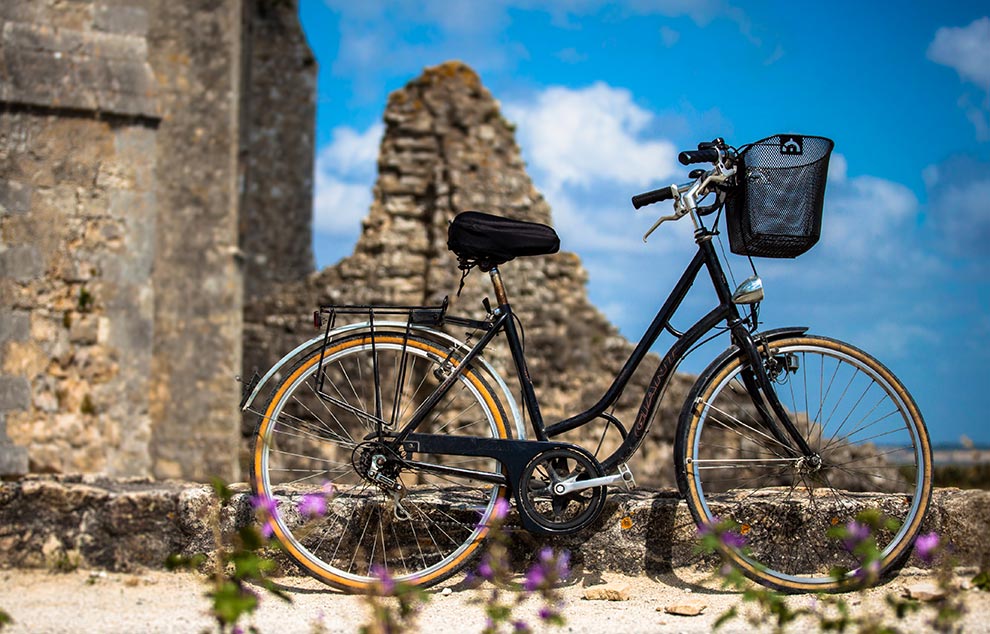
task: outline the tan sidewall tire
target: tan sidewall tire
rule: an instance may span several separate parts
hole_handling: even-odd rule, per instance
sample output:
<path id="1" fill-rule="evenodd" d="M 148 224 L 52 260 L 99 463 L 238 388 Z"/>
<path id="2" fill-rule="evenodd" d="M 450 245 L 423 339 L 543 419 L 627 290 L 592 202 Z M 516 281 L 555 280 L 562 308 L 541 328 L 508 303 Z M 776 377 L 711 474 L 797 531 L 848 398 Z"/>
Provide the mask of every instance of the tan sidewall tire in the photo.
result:
<path id="1" fill-rule="evenodd" d="M 263 466 L 267 435 L 270 431 L 273 412 L 288 390 L 299 378 L 319 363 L 321 354 L 319 350 L 311 353 L 296 365 L 274 391 L 260 419 L 254 435 L 254 447 L 251 465 L 251 483 L 254 494 L 258 496 L 268 495 L 264 489 Z M 367 592 L 372 585 L 368 582 L 361 582 L 338 575 L 320 566 L 300 551 L 278 523 L 272 521 L 273 535 L 289 555 L 309 574 L 328 584 L 348 592 Z M 405 579 L 406 583 L 425 586 L 437 583 L 453 575 L 474 557 L 487 537 L 487 528 L 483 528 L 453 560 L 426 575 Z M 469 368 L 462 375 L 479 393 L 496 426 L 497 438 L 509 438 L 504 410 L 492 390 L 473 368 Z M 324 358 L 332 357 L 351 348 L 369 345 L 372 339 L 370 334 L 352 336 L 332 345 L 325 352 Z M 406 343 L 409 347 L 437 356 L 441 359 L 447 358 L 449 349 L 419 337 L 411 336 Z M 403 335 L 385 334 L 375 336 L 376 345 L 403 344 Z M 495 496 L 507 497 L 505 487 L 499 487 Z"/>
<path id="2" fill-rule="evenodd" d="M 901 383 L 883 364 L 859 349 L 839 341 L 822 337 L 809 335 L 783 338 L 769 343 L 774 348 L 801 345 L 819 347 L 841 353 L 854 358 L 874 371 L 895 391 L 909 412 L 924 459 L 922 485 L 915 495 L 920 498 L 919 507 L 902 539 L 884 558 L 881 564 L 881 575 L 895 567 L 906 557 L 928 509 L 932 488 L 932 472 L 930 440 L 922 417 L 913 399 Z M 850 583 L 838 581 L 823 583 L 800 583 L 769 575 L 733 550 L 726 550 L 725 554 L 750 578 L 762 584 L 787 592 L 836 592 L 850 589 Z M 688 404 L 692 404 L 703 398 L 707 402 L 713 389 L 720 384 L 740 366 L 741 356 L 737 354 L 724 361 L 714 372 L 705 371 L 690 393 Z M 682 454 L 676 457 L 680 465 L 694 453 L 700 414 L 693 406 L 686 405 L 680 426 Z M 708 521 L 703 512 L 704 506 L 695 478 L 687 475 L 683 492 L 692 515 L 698 524 Z M 690 419 L 685 425 L 684 416 L 689 410 Z"/>

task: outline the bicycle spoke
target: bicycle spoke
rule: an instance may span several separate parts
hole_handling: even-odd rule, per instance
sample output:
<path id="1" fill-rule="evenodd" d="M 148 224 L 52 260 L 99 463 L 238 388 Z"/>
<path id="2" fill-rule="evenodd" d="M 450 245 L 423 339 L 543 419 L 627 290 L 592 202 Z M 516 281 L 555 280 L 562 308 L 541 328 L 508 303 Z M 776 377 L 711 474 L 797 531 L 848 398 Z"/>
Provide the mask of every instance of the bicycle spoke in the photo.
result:
<path id="1" fill-rule="evenodd" d="M 928 495 L 930 482 L 919 488 L 919 461 L 907 466 L 888 462 L 894 455 L 916 455 L 916 439 L 925 432 L 920 421 L 911 418 L 884 375 L 875 369 L 875 362 L 853 355 L 851 347 L 807 336 L 808 345 L 775 347 L 774 355 L 798 355 L 797 369 L 772 383 L 778 397 L 790 402 L 791 416 L 814 453 L 806 458 L 785 452 L 780 443 L 762 431 L 761 419 L 740 379 L 745 367 L 733 360 L 729 369 L 712 371 L 708 376 L 722 376 L 721 384 L 708 384 L 692 395 L 701 405 L 690 412 L 692 422 L 686 436 L 691 464 L 687 467 L 688 485 L 697 497 L 687 496 L 694 516 L 730 518 L 739 524 L 748 544 L 745 557 L 753 563 L 745 572 L 755 579 L 789 589 L 815 590 L 839 587 L 829 573 L 837 566 L 852 570 L 861 565 L 852 554 L 826 534 L 831 526 L 852 522 L 863 510 L 876 509 L 905 526 L 922 506 L 917 497 Z M 894 532 L 876 536 L 885 558 L 881 565 L 890 566 L 895 553 L 908 553 L 902 544 L 915 533 Z"/>

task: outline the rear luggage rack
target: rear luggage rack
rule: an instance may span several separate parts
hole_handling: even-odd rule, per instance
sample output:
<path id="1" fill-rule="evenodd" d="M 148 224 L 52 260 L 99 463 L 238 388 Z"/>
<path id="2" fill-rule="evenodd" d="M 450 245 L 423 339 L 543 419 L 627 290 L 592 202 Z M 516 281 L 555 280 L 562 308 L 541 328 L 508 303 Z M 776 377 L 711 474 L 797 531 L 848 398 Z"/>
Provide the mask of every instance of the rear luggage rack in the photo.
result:
<path id="1" fill-rule="evenodd" d="M 352 407 L 324 391 L 325 374 L 324 367 L 327 352 L 334 340 L 337 315 L 365 316 L 370 336 L 375 394 L 380 395 L 380 375 L 378 360 L 376 328 L 383 326 L 381 316 L 391 316 L 392 320 L 384 320 L 389 333 L 395 335 L 402 334 L 402 363 L 399 369 L 398 382 L 403 382 L 406 369 L 406 352 L 413 327 L 439 329 L 448 324 L 483 330 L 492 330 L 492 320 L 484 321 L 446 315 L 450 300 L 446 296 L 441 304 L 433 306 L 401 305 L 321 305 L 313 315 L 315 328 L 325 328 L 314 383 L 317 396 L 359 416 L 367 417 L 371 422 L 388 426 L 388 422 L 383 419 L 383 405 L 380 401 L 380 396 L 376 397 L 374 416 Z M 451 350 L 446 364 L 455 351 Z M 394 319 L 402 315 L 405 319 Z"/>
<path id="2" fill-rule="evenodd" d="M 405 357 L 405 350 L 412 326 L 427 326 L 439 328 L 443 325 L 450 298 L 446 297 L 439 306 L 382 305 L 322 305 L 314 313 L 314 325 L 319 329 L 323 324 L 325 314 L 325 330 L 315 382 L 317 394 L 325 397 L 323 390 L 324 378 L 323 365 L 327 349 L 331 345 L 333 331 L 338 315 L 366 315 L 370 329 L 376 394 L 380 393 L 379 376 L 375 338 L 376 317 L 405 315 L 405 325 L 403 341 L 403 357 Z M 382 415 L 381 403 L 376 402 L 375 416 L 380 420 Z"/>

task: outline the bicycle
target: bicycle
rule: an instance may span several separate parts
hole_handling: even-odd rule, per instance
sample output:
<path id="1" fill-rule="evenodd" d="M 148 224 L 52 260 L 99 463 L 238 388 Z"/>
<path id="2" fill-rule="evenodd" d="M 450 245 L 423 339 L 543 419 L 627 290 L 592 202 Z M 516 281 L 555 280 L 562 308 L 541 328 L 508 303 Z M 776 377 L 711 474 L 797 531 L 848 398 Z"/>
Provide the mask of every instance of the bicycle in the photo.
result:
<path id="1" fill-rule="evenodd" d="M 259 413 L 250 473 L 255 495 L 285 501 L 267 524 L 288 553 L 310 574 L 344 591 L 366 591 L 383 570 L 400 581 L 430 586 L 452 576 L 479 553 L 493 517 L 513 498 L 523 527 L 534 534 L 571 534 L 590 526 L 603 510 L 607 487 L 636 485 L 626 464 L 648 434 L 659 401 L 682 358 L 711 331 L 728 330 L 732 344 L 700 374 L 681 410 L 675 439 L 674 464 L 678 488 L 699 526 L 729 519 L 738 538 L 724 553 L 753 580 L 784 591 L 839 591 L 860 575 L 859 563 L 829 532 L 868 508 L 879 509 L 897 525 L 876 535 L 882 575 L 904 562 L 929 504 L 932 489 L 930 443 L 921 414 L 905 387 L 877 360 L 853 346 L 794 327 L 758 331 L 762 283 L 756 274 L 732 291 L 713 243 L 724 209 L 731 251 L 749 257 L 796 257 L 818 242 L 831 141 L 820 137 L 779 135 L 736 149 L 718 139 L 679 154 L 681 164 L 709 163 L 712 168 L 692 170 L 689 182 L 633 196 L 635 208 L 672 199 L 675 213 L 656 220 L 643 241 L 663 223 L 691 217 L 697 252 L 605 394 L 593 407 L 550 425 L 544 423 L 499 267 L 514 258 L 555 253 L 560 243 L 552 227 L 464 211 L 449 224 L 448 243 L 465 275 L 476 267 L 489 273 L 497 306 L 485 299 L 483 320 L 447 315 L 447 299 L 439 306 L 321 306 L 313 320 L 323 334 L 299 346 L 246 388 L 242 408 Z M 659 365 L 629 430 L 608 412 L 657 338 L 665 329 L 677 337 Z M 719 304 L 685 331 L 677 332 L 669 323 L 703 268 L 709 273 Z M 621 444 L 600 460 L 587 449 L 554 438 L 601 418 L 619 433 Z M 523 412 L 506 383 L 481 354 L 498 334 L 507 342 L 521 393 Z M 298 501 L 330 485 L 326 513 L 311 521 L 296 508 Z M 439 330 L 444 324 L 472 330 L 465 342 Z M 260 391 L 272 394 L 261 411 L 250 409 Z M 338 327 L 337 317 L 357 315 L 363 322 Z M 703 219 L 718 211 L 710 229 Z"/>

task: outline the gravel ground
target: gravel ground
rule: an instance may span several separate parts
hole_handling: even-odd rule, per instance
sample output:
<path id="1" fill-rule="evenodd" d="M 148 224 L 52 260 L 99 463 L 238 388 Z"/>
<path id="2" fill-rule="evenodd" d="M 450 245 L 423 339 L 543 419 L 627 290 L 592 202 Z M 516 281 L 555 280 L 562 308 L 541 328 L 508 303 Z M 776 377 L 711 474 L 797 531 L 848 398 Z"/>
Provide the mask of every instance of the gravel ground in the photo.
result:
<path id="1" fill-rule="evenodd" d="M 203 575 L 154 571 L 132 574 L 77 571 L 60 575 L 36 570 L 7 570 L 0 572 L 0 606 L 16 621 L 3 634 L 95 632 L 104 633 L 197 633 L 214 626 L 208 614 Z M 583 599 L 585 581 L 564 587 L 566 625 L 560 629 L 537 627 L 535 631 L 608 634 L 643 632 L 709 632 L 718 616 L 741 600 L 738 594 L 721 590 L 717 583 L 694 571 L 680 570 L 656 577 L 607 576 L 603 581 L 630 587 L 628 601 L 591 601 Z M 266 596 L 252 622 L 262 632 L 283 634 L 332 632 L 355 633 L 368 617 L 364 598 L 339 594 L 307 577 L 284 577 L 278 580 L 294 597 L 291 604 Z M 479 604 L 491 590 L 490 585 L 470 590 L 457 583 L 448 583 L 434 589 L 418 620 L 419 632 L 452 634 L 480 632 L 485 621 Z M 921 571 L 907 571 L 889 584 L 859 595 L 846 596 L 856 614 L 882 611 L 885 596 L 931 578 Z M 972 590 L 963 591 L 967 612 L 961 626 L 965 632 L 990 632 L 990 593 Z M 676 616 L 664 612 L 669 605 L 698 601 L 706 607 L 700 616 Z M 929 632 L 930 611 L 898 624 L 904 632 Z M 719 631 L 734 632 L 771 631 L 768 625 L 758 628 L 739 618 Z M 520 606 L 518 615 L 534 623 L 538 605 L 534 601 Z M 789 597 L 794 606 L 813 604 L 813 596 Z M 787 629 L 794 632 L 814 631 L 814 625 L 805 621 Z"/>

